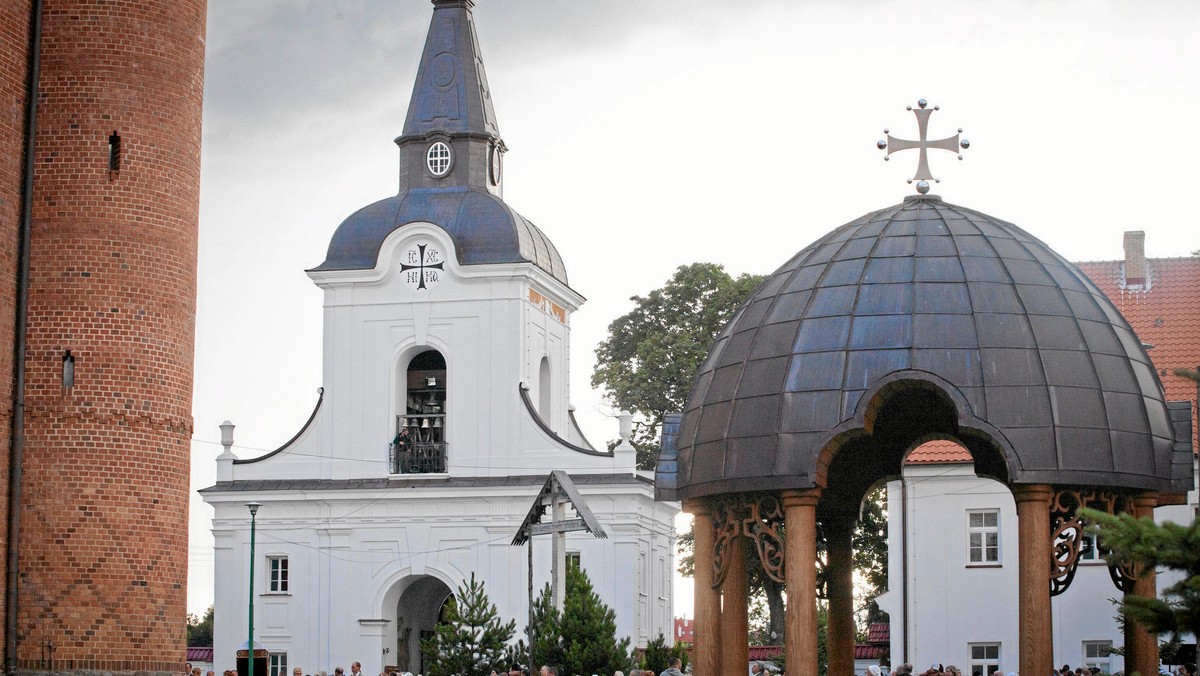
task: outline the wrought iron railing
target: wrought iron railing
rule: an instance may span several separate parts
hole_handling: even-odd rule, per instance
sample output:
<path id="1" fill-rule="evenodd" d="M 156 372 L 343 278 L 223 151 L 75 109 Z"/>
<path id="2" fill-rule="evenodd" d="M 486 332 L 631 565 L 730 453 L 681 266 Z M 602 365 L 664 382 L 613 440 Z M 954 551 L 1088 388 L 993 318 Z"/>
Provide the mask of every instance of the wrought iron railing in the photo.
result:
<path id="1" fill-rule="evenodd" d="M 389 444 L 389 466 L 392 474 L 415 474 L 446 473 L 446 454 L 447 444 L 440 442 L 432 442 L 415 441 Z"/>

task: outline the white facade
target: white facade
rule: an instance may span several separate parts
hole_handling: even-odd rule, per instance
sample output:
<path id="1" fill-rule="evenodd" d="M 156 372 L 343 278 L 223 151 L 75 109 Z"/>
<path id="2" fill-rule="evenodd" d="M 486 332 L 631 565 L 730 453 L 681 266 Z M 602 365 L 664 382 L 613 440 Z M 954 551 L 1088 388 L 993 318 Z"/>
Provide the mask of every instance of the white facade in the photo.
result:
<path id="1" fill-rule="evenodd" d="M 445 596 L 474 572 L 504 619 L 516 619 L 519 635 L 527 620 L 527 551 L 509 545 L 551 470 L 567 471 L 609 538 L 573 533 L 567 539 L 567 552 L 576 553 L 602 598 L 616 613 L 618 634 L 640 645 L 671 630 L 675 503 L 655 503 L 651 476 L 634 470 L 634 450 L 626 443 L 611 454 L 590 450 L 576 428 L 567 403 L 570 315 L 584 300 L 564 284 L 529 263 L 459 266 L 453 240 L 438 226 L 417 222 L 396 229 L 384 242 L 374 269 L 309 272 L 324 292 L 324 391 L 314 417 L 299 435 L 280 450 L 253 461 L 237 461 L 229 450 L 218 459 L 218 484 L 202 492 L 215 511 L 215 650 L 217 666 L 231 667 L 236 647 L 246 642 L 250 523 L 246 502 L 258 501 L 254 568 L 255 637 L 289 670 L 297 665 L 307 674 L 361 661 L 365 673 L 376 674 L 389 664 L 418 673 L 417 638 L 433 627 Z M 401 423 L 425 434 L 429 420 L 442 425 L 445 470 L 411 474 L 389 461 L 389 444 Z M 434 349 L 446 362 L 433 416 L 411 413 L 425 394 L 411 392 L 413 358 Z M 536 592 L 550 579 L 549 536 L 534 537 L 534 580 Z M 432 275 L 410 275 L 414 254 L 442 264 Z"/>
<path id="2" fill-rule="evenodd" d="M 877 599 L 880 608 L 889 613 L 891 628 L 891 661 L 894 666 L 907 661 L 923 670 L 928 664 L 955 664 L 967 674 L 1016 671 L 1019 663 L 1017 520 L 1014 500 L 1006 485 L 976 476 L 970 463 L 911 463 L 904 466 L 903 481 L 888 482 L 889 590 Z M 1100 657 L 1098 648 L 1105 644 L 1121 648 L 1124 640 L 1114 619 L 1118 610 L 1109 600 L 1120 596 L 1102 558 L 1081 562 L 1069 589 L 1052 600 L 1054 665 L 1099 666 L 1107 673 L 1123 669 L 1121 656 Z M 1189 524 L 1197 514 L 1197 490 L 1189 491 L 1187 504 L 1156 509 L 1156 520 Z M 1158 572 L 1159 589 L 1177 581 L 1173 574 Z M 977 533 L 973 549 L 971 532 Z M 993 524 L 996 537 L 992 547 Z"/>

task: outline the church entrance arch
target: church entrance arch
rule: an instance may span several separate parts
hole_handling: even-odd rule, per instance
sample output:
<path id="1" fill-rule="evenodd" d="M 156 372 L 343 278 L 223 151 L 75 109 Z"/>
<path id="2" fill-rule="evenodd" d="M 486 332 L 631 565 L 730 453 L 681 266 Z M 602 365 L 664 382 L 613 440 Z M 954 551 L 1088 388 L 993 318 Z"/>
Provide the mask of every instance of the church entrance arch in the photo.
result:
<path id="1" fill-rule="evenodd" d="M 427 575 L 409 576 L 397 583 L 394 593 L 388 595 L 398 597 L 393 609 L 395 616 L 395 644 L 391 648 L 395 658 L 385 662 L 403 672 L 425 673 L 425 667 L 420 648 L 420 641 L 432 637 L 438 623 L 442 618 L 445 605 L 453 600 L 453 592 L 446 583 L 435 577 Z"/>

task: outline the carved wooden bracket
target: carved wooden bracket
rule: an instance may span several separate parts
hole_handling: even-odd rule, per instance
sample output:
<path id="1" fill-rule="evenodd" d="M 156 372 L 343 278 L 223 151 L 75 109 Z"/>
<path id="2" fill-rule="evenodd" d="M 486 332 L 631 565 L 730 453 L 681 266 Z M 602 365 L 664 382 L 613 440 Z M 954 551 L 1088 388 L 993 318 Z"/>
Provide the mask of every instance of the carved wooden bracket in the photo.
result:
<path id="1" fill-rule="evenodd" d="M 1088 524 L 1077 513 L 1079 508 L 1085 507 L 1112 514 L 1131 512 L 1132 500 L 1128 495 L 1112 491 L 1092 488 L 1064 488 L 1056 491 L 1051 501 L 1049 514 L 1051 529 L 1050 537 L 1051 557 L 1050 588 L 1052 596 L 1060 595 L 1070 586 L 1076 571 L 1080 557 L 1085 550 L 1084 529 Z M 1131 586 L 1134 572 L 1126 567 L 1109 565 L 1110 576 L 1118 590 L 1124 592 Z M 1099 555 L 1105 551 L 1101 542 Z"/>
<path id="2" fill-rule="evenodd" d="M 714 573 L 712 587 L 718 587 L 723 584 L 727 571 L 731 548 L 740 545 L 738 537 L 750 538 L 754 543 L 765 574 L 778 583 L 784 583 L 785 554 L 782 527 L 785 521 L 782 501 L 777 494 L 736 494 L 719 497 L 712 502 L 712 519 L 715 530 L 713 563 Z"/>

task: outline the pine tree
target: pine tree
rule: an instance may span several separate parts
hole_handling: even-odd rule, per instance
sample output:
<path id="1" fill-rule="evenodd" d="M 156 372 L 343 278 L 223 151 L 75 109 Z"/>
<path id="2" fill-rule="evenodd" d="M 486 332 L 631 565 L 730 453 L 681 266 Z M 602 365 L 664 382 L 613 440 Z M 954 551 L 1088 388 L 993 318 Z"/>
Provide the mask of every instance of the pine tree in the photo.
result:
<path id="1" fill-rule="evenodd" d="M 534 672 L 542 665 L 561 665 L 563 658 L 561 640 L 560 617 L 552 602 L 551 588 L 548 583 L 534 602 L 533 617 L 533 631 L 530 673 Z"/>
<path id="2" fill-rule="evenodd" d="M 1188 526 L 1167 522 L 1160 525 L 1149 518 L 1138 519 L 1128 514 L 1112 515 L 1088 509 L 1080 510 L 1080 515 L 1093 524 L 1092 529 L 1110 552 L 1104 557 L 1109 563 L 1130 564 L 1143 568 L 1167 568 L 1184 572 L 1185 578 L 1162 590 L 1160 598 L 1149 598 L 1127 595 L 1120 606 L 1122 615 L 1156 634 L 1172 633 L 1200 635 L 1200 516 Z"/>
<path id="3" fill-rule="evenodd" d="M 557 666 L 560 674 L 602 674 L 627 669 L 630 662 L 630 638 L 616 639 L 615 613 L 596 594 L 586 573 L 577 566 L 570 563 L 567 568 L 566 589 L 563 612 L 559 613 L 552 607 L 550 585 L 546 585 L 534 605 L 534 641 L 532 670 L 544 664 Z"/>
<path id="4" fill-rule="evenodd" d="M 573 674 L 602 674 L 627 669 L 630 662 L 629 654 L 630 638 L 617 640 L 615 614 L 596 594 L 586 573 L 579 566 L 568 565 L 566 582 L 567 590 L 560 626 L 561 642 L 563 655 L 560 673 Z"/>
<path id="5" fill-rule="evenodd" d="M 459 586 L 457 592 L 448 605 L 444 622 L 438 625 L 434 637 L 421 641 L 421 649 L 428 665 L 426 673 L 430 676 L 486 676 L 505 659 L 506 644 L 511 641 L 515 627 L 515 620 L 502 625 L 496 607 L 488 598 L 482 582 L 477 582 L 473 572 L 468 583 Z"/>
<path id="6" fill-rule="evenodd" d="M 663 634 L 660 633 L 656 638 L 648 642 L 640 665 L 643 670 L 649 671 L 658 674 L 667 669 L 672 656 L 670 648 L 666 644 L 666 640 Z"/>

